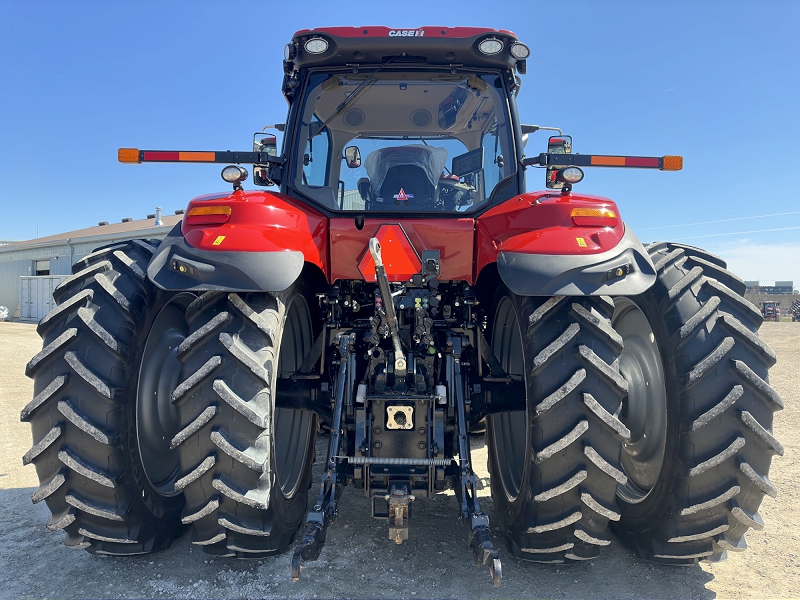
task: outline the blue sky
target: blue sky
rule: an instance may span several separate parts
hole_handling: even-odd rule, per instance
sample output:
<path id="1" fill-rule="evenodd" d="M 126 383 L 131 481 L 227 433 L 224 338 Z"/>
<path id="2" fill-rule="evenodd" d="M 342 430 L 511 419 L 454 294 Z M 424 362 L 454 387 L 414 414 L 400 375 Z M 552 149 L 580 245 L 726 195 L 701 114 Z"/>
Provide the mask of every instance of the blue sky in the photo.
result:
<path id="1" fill-rule="evenodd" d="M 117 147 L 195 150 L 248 150 L 254 131 L 285 119 L 286 105 L 280 91 L 283 46 L 297 29 L 330 25 L 385 25 L 396 27 L 476 25 L 514 30 L 533 52 L 518 101 L 524 122 L 560 127 L 574 137 L 574 152 L 643 155 L 683 154 L 686 168 L 677 173 L 615 169 L 590 169 L 576 190 L 610 197 L 618 203 L 623 218 L 644 242 L 669 239 L 701 246 L 721 255 L 745 279 L 800 281 L 800 182 L 794 176 L 800 156 L 800 1 L 684 1 L 458 2 L 395 2 L 391 3 L 195 1 L 73 1 L 0 0 L 0 210 L 0 239 L 31 239 L 72 230 L 126 217 L 141 218 L 161 205 L 167 214 L 184 207 L 193 196 L 226 189 L 216 165 L 122 165 L 116 162 Z M 530 155 L 545 148 L 545 133 L 528 144 Z M 540 188 L 539 172 L 528 178 Z"/>

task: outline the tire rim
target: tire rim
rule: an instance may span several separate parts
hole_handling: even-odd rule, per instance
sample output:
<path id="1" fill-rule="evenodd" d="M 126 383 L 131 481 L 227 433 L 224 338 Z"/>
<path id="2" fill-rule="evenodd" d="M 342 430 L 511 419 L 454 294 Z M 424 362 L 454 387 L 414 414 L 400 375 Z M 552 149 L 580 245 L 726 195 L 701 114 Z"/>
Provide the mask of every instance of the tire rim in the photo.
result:
<path id="1" fill-rule="evenodd" d="M 631 432 L 631 440 L 622 444 L 621 463 L 627 478 L 627 483 L 618 487 L 618 495 L 629 504 L 643 501 L 655 485 L 661 472 L 665 453 L 667 434 L 667 398 L 663 363 L 654 332 L 647 318 L 637 304 L 628 298 L 615 298 L 615 310 L 611 325 L 623 339 L 623 350 L 619 358 L 620 373 L 628 383 L 628 393 L 623 403 L 620 419 Z"/>
<path id="2" fill-rule="evenodd" d="M 186 309 L 196 296 L 188 293 L 181 293 L 172 298 L 159 312 L 152 325 L 145 346 L 140 367 L 136 401 L 136 431 L 139 453 L 146 477 L 153 488 L 162 496 L 176 496 L 182 492 L 175 492 L 174 485 L 179 473 L 178 453 L 170 448 L 171 441 L 179 429 L 178 411 L 171 401 L 171 396 L 180 381 L 182 366 L 177 357 L 178 346 L 185 340 L 189 328 L 185 318 Z"/>
<path id="3" fill-rule="evenodd" d="M 524 476 L 528 444 L 526 423 L 527 419 L 526 411 L 511 411 L 494 414 L 488 419 L 491 430 L 497 461 L 495 473 L 508 500 L 513 502 L 520 493 Z M 491 348 L 506 374 L 524 376 L 524 361 L 521 332 L 513 304 L 508 297 L 503 297 L 498 305 L 492 332 Z"/>
<path id="4" fill-rule="evenodd" d="M 277 482 L 284 496 L 288 498 L 295 494 L 301 482 L 305 464 L 311 451 L 315 420 L 312 412 L 300 409 L 276 408 L 274 435 L 274 445 Z M 296 296 L 288 308 L 281 343 L 277 372 L 295 372 L 301 365 L 303 360 L 313 344 L 313 333 L 310 313 L 306 301 L 300 296 Z"/>

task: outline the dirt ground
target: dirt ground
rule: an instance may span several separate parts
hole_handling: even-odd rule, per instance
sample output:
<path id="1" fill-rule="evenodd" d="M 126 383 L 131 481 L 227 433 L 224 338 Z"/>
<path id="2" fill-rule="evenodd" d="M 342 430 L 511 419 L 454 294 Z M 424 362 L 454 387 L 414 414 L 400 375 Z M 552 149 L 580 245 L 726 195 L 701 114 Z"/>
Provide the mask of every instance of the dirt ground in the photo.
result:
<path id="1" fill-rule="evenodd" d="M 800 387 L 797 364 L 800 357 L 800 323 L 764 323 L 761 336 L 773 347 L 779 359 L 770 380 L 785 401 L 786 409 L 776 415 L 774 431 L 785 447 L 785 456 L 774 459 L 770 478 L 780 491 L 777 500 L 766 497 L 760 510 L 767 527 L 747 534 L 749 549 L 715 565 L 702 564 L 689 568 L 673 568 L 644 563 L 617 542 L 606 549 L 601 559 L 568 566 L 539 565 L 517 561 L 505 552 L 500 539 L 495 539 L 503 557 L 503 584 L 499 589 L 491 586 L 487 568 L 474 566 L 466 541 L 468 530 L 456 522 L 457 506 L 452 492 L 415 504 L 409 541 L 400 547 L 388 541 L 386 524 L 370 517 L 368 500 L 349 487 L 340 502 L 340 516 L 329 529 L 328 540 L 319 561 L 308 563 L 300 582 L 291 581 L 288 555 L 262 560 L 212 559 L 184 535 L 167 552 L 123 559 L 93 556 L 83 551 L 72 551 L 61 545 L 62 534 L 49 533 L 44 526 L 49 513 L 44 503 L 33 505 L 29 499 L 38 484 L 33 466 L 22 467 L 21 456 L 32 446 L 29 425 L 19 421 L 19 412 L 32 396 L 32 382 L 23 375 L 25 363 L 42 347 L 33 324 L 0 322 L 0 598 L 225 598 L 230 597 L 475 598 L 800 598 Z M 482 478 L 484 506 L 492 519 L 494 515 L 488 488 L 485 446 L 475 437 L 473 458 Z M 323 456 L 327 438 L 322 438 L 317 452 Z"/>

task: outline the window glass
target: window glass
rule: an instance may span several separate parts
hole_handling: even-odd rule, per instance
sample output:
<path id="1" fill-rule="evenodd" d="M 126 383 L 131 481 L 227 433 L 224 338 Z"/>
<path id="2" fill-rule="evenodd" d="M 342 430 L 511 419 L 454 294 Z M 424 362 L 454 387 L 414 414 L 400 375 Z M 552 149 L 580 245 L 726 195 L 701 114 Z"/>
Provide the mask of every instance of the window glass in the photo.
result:
<path id="1" fill-rule="evenodd" d="M 302 159 L 302 164 L 303 180 L 306 185 L 317 187 L 326 185 L 327 174 L 329 170 L 330 138 L 330 131 L 326 128 L 320 131 L 321 125 L 319 119 L 315 116 L 311 124 L 311 130 L 320 132 L 311 138 L 307 138 L 304 153 Z"/>
<path id="2" fill-rule="evenodd" d="M 515 172 L 507 104 L 498 73 L 482 75 L 423 72 L 387 72 L 375 73 L 316 73 L 311 75 L 300 117 L 301 122 L 292 185 L 311 199 L 335 210 L 379 211 L 458 212 L 471 211 L 487 202 L 496 183 Z"/>

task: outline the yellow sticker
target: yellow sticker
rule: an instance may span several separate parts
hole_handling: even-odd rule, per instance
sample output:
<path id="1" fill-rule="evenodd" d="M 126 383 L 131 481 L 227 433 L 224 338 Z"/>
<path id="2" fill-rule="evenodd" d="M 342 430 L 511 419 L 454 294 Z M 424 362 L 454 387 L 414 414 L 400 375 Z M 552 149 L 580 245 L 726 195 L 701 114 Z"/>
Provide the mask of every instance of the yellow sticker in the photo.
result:
<path id="1" fill-rule="evenodd" d="M 584 238 L 580 237 L 577 237 L 575 238 L 578 245 L 578 246 L 583 247 L 587 247 L 587 245 Z"/>
<path id="2" fill-rule="evenodd" d="M 222 243 L 226 236 L 222 235 L 220 236 L 218 236 L 214 241 L 212 245 L 218 246 Z"/>

